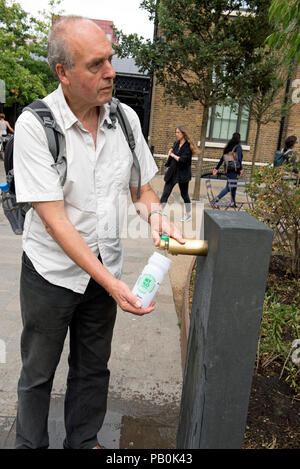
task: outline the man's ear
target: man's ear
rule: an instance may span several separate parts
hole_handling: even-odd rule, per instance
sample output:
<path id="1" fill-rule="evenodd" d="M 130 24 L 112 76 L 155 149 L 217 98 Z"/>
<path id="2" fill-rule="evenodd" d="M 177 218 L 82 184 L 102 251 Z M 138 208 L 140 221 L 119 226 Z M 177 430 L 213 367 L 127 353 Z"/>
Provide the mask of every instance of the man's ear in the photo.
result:
<path id="1" fill-rule="evenodd" d="M 65 85 L 69 85 L 70 83 L 68 78 L 67 77 L 67 72 L 66 68 L 62 65 L 60 64 L 56 64 L 56 72 L 58 76 L 61 83 Z"/>

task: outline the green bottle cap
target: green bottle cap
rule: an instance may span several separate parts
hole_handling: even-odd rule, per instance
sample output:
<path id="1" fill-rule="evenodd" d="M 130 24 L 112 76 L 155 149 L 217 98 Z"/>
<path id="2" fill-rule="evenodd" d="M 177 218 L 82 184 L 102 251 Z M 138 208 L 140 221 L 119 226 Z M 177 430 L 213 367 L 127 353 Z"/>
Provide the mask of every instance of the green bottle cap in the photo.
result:
<path id="1" fill-rule="evenodd" d="M 163 234 L 160 236 L 161 240 L 165 241 L 169 241 L 169 236 L 167 234 Z"/>

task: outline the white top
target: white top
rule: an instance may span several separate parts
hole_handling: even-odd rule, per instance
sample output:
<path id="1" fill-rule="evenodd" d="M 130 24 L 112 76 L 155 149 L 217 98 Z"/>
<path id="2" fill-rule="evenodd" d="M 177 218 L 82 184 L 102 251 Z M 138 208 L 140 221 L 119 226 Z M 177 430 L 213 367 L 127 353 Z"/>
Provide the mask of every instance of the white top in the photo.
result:
<path id="1" fill-rule="evenodd" d="M 103 265 L 118 279 L 121 275 L 123 256 L 120 235 L 127 206 L 127 197 L 129 186 L 137 187 L 138 183 L 137 173 L 134 167 L 132 154 L 121 128 L 118 124 L 116 129 L 109 129 L 106 123 L 110 123 L 108 103 L 102 107 L 99 118 L 96 148 L 91 134 L 85 130 L 67 104 L 60 85 L 58 89 L 44 99 L 51 109 L 66 138 L 67 175 L 64 187 L 60 187 L 58 171 L 53 166 L 53 158 L 49 150 L 46 136 L 43 127 L 31 112 L 26 111 L 18 118 L 15 129 L 14 152 L 14 170 L 17 202 L 30 202 L 64 200 L 66 213 L 71 222 L 96 256 L 101 255 Z M 68 288 L 83 294 L 91 277 L 71 260 L 47 232 L 40 218 L 32 208 L 26 215 L 23 237 L 23 248 L 39 274 L 53 284 Z M 132 127 L 136 143 L 135 151 L 139 161 L 141 170 L 141 186 L 150 181 L 157 171 L 157 167 L 147 144 L 142 134 L 139 120 L 135 112 L 128 105 L 122 104 Z"/>
<path id="2" fill-rule="evenodd" d="M 5 136 L 7 135 L 7 129 L 5 121 L 0 120 L 0 135 Z"/>

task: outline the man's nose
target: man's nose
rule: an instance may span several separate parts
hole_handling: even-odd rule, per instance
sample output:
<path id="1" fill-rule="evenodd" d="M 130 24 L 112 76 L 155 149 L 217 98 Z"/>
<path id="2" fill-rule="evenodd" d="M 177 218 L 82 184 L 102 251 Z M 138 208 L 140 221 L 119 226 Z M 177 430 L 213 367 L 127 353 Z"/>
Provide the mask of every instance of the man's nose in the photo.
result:
<path id="1" fill-rule="evenodd" d="M 110 61 L 108 59 L 105 63 L 104 77 L 107 78 L 114 79 L 116 75 L 116 74 Z"/>

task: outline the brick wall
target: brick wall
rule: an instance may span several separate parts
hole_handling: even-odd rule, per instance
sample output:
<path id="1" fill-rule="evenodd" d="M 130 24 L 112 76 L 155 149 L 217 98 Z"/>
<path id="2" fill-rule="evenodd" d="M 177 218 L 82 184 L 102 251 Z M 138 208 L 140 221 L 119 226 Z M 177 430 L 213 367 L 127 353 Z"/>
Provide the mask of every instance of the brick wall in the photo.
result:
<path id="1" fill-rule="evenodd" d="M 152 105 L 150 124 L 149 145 L 154 145 L 154 152 L 163 154 L 167 153 L 175 140 L 175 128 L 179 125 L 184 125 L 189 129 L 195 141 L 199 140 L 201 120 L 197 117 L 202 115 L 202 108 L 200 103 L 195 103 L 184 109 L 181 108 L 175 104 L 166 104 L 163 97 L 163 88 L 154 81 L 152 100 Z"/>
<path id="2" fill-rule="evenodd" d="M 293 103 L 291 108 L 289 117 L 287 120 L 287 135 L 297 135 L 299 143 L 300 141 L 300 102 L 298 103 Z M 299 65 L 291 82 L 291 91 L 292 95 L 298 100 L 300 100 L 300 65 Z M 294 82 L 295 80 L 299 80 L 299 85 Z M 298 150 L 300 149 L 300 145 L 298 145 Z M 297 86 L 292 87 L 293 84 Z"/>
<path id="3" fill-rule="evenodd" d="M 153 92 L 151 117 L 149 135 L 149 144 L 154 146 L 154 155 L 165 155 L 168 151 L 175 139 L 175 130 L 176 126 L 182 124 L 188 127 L 196 144 L 200 139 L 202 108 L 200 103 L 194 103 L 183 109 L 175 104 L 170 104 L 166 103 L 163 95 L 163 88 L 154 82 Z M 272 162 L 274 153 L 277 148 L 280 126 L 280 118 L 278 121 L 269 123 L 261 128 L 260 138 L 257 158 L 257 162 L 265 163 Z M 286 135 L 296 134 L 300 142 L 300 103 L 294 105 L 291 110 L 285 126 Z M 250 120 L 248 140 L 247 145 L 250 149 L 243 149 L 244 161 L 252 161 L 256 132 L 256 121 Z M 222 154 L 222 148 L 212 148 L 210 147 L 205 150 L 205 158 L 219 158 Z M 300 66 L 299 66 L 293 79 L 300 78 Z M 158 157 L 157 162 L 161 168 L 161 163 Z M 284 95 L 285 86 L 282 92 L 282 100 Z"/>

